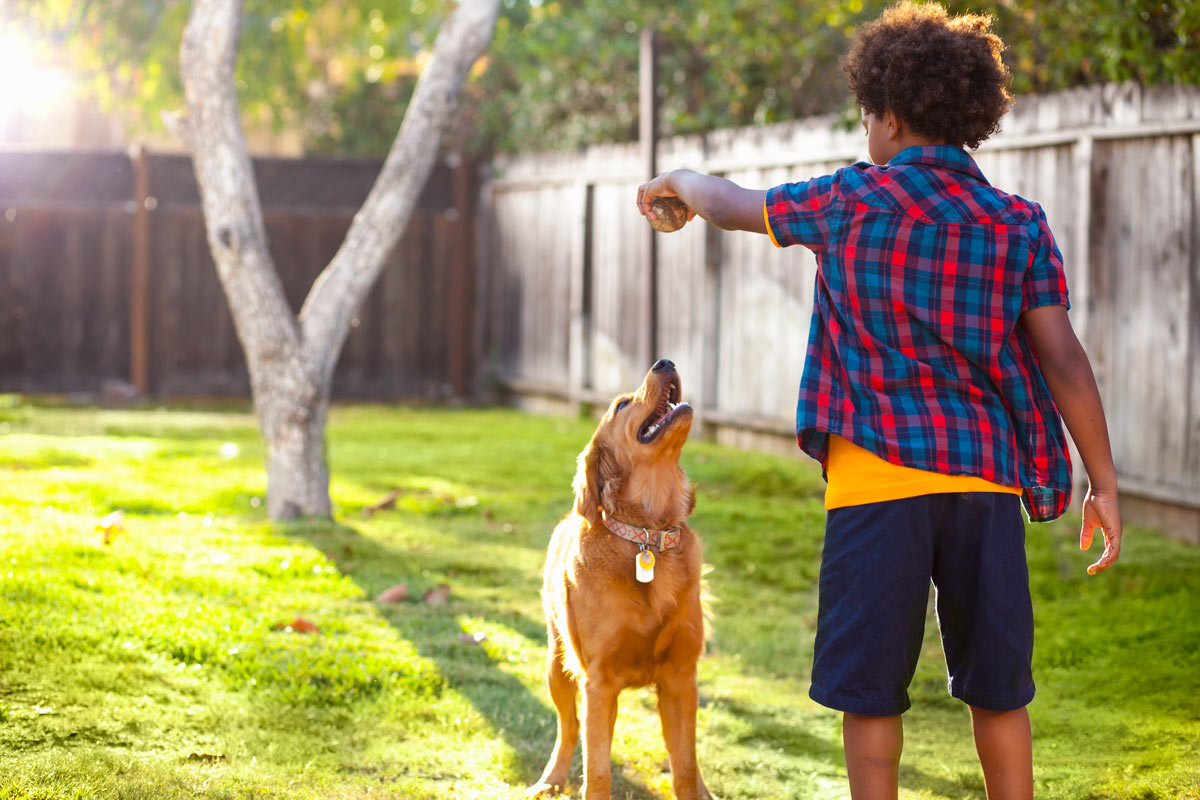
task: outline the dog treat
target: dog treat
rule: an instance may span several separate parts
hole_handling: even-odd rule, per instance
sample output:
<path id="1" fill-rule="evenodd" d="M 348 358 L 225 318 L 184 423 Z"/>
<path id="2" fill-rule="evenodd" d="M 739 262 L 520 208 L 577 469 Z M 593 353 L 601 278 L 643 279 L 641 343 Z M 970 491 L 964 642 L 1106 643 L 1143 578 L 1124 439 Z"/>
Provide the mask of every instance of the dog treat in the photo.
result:
<path id="1" fill-rule="evenodd" d="M 652 212 L 656 215 L 656 219 L 647 218 L 654 230 L 665 233 L 677 231 L 685 225 L 688 220 L 688 206 L 676 196 L 660 196 L 653 199 L 650 204 Z"/>

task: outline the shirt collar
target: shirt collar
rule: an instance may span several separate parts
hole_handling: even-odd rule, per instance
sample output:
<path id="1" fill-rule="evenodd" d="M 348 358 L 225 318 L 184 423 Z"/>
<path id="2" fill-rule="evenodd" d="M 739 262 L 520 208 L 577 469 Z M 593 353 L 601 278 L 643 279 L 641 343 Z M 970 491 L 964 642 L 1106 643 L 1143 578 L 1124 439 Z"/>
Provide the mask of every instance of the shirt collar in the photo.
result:
<path id="1" fill-rule="evenodd" d="M 987 184 L 987 180 L 970 154 L 964 148 L 947 145 L 910 146 L 898 153 L 887 163 L 887 167 L 898 166 L 904 164 L 918 164 L 960 172 Z"/>

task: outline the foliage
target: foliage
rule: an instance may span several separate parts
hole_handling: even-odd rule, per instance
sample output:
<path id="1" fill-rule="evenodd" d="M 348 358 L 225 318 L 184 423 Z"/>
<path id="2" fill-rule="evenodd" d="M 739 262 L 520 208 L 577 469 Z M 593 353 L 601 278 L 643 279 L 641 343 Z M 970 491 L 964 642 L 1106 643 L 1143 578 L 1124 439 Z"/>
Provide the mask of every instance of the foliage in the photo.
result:
<path id="1" fill-rule="evenodd" d="M 837 64 L 857 25 L 876 17 L 888 3 L 884 0 L 821 1 L 805 3 L 777 3 L 766 0 L 730 3 L 707 0 L 591 2 L 556 2 L 541 3 L 532 13 L 512 13 L 498 29 L 493 49 L 495 67 L 486 74 L 493 111 L 481 133 L 506 150 L 576 147 L 594 141 L 628 141 L 636 137 L 638 68 L 637 31 L 648 24 L 662 33 L 660 98 L 664 134 L 693 133 L 717 128 L 789 120 L 821 113 L 854 113 Z M 985 0 L 981 2 L 948 1 L 953 12 L 982 11 L 995 15 L 995 29 L 1009 45 L 1007 56 L 1017 94 L 1053 91 L 1089 83 L 1132 80 L 1150 84 L 1200 83 L 1200 4 L 1193 0 L 1112 2 L 1108 0 Z"/>
<path id="2" fill-rule="evenodd" d="M 837 62 L 857 24 L 878 16 L 886 0 L 816 0 L 808 3 L 615 0 L 505 0 L 491 52 L 480 64 L 465 96 L 462 134 L 476 151 L 571 148 L 597 141 L 630 141 L 637 135 L 638 33 L 646 24 L 661 32 L 663 128 L 666 135 L 793 119 L 820 113 L 851 111 Z M 362 0 L 248 0 L 238 72 L 242 108 L 250 122 L 300 128 L 311 151 L 382 155 L 393 140 L 416 76 L 452 0 L 419 0 L 396 4 Z M 1149 84 L 1200 83 L 1200 3 L 1195 0 L 981 0 L 948 0 L 951 11 L 986 11 L 996 16 L 995 30 L 1006 40 L 1016 93 L 1047 92 L 1095 82 L 1131 80 Z M 177 65 L 178 42 L 188 5 L 181 0 L 150 4 L 141 0 L 14 0 L 15 12 L 68 51 L 109 105 L 138 108 L 143 125 L 158 126 L 158 111 L 182 106 Z"/>
<path id="3" fill-rule="evenodd" d="M 507 411 L 334 407 L 328 428 L 339 522 L 271 526 L 265 519 L 258 439 L 250 413 L 195 410 L 100 411 L 15 404 L 0 442 L 0 475 L 7 489 L 0 520 L 0 798 L 196 798 L 443 797 L 516 799 L 539 772 L 555 736 L 543 678 L 544 629 L 538 596 L 541 563 L 551 528 L 567 507 L 575 455 L 590 435 L 590 421 L 530 417 Z M 1033 715 L 1039 794 L 1064 800 L 1200 800 L 1200 721 L 1195 714 L 1200 688 L 1200 550 L 1131 528 L 1119 566 L 1089 579 L 1070 522 L 1030 528 L 1029 547 L 1038 637 Z M 806 699 L 823 517 L 820 476 L 808 462 L 737 451 L 693 441 L 684 449 L 684 466 L 700 488 L 693 522 L 705 538 L 716 617 L 709 652 L 701 661 L 700 757 L 711 787 L 722 798 L 845 797 L 838 717 Z M 903 799 L 946 800 L 983 794 L 965 709 L 947 696 L 941 651 L 931 617 L 907 715 Z M 652 695 L 628 691 L 617 723 L 615 796 L 643 799 L 671 796 Z M 107 546 L 94 521 L 115 508 L 126 510 L 125 529 Z M 388 606 L 369 600 L 399 581 L 409 585 L 409 600 Z M 394 488 L 403 501 L 368 518 L 360 511 Z M 421 602 L 424 591 L 443 583 L 452 587 L 446 606 Z M 306 635 L 275 629 L 300 615 L 320 631 Z"/>
<path id="4" fill-rule="evenodd" d="M 1048 2 L 1017 0 L 1013 2 L 987 2 L 974 7 L 985 9 L 996 16 L 996 29 L 1009 46 L 1009 60 L 1017 93 L 1052 91 L 1089 83 L 1131 81 L 1152 85 L 1181 83 L 1200 84 L 1200 4 L 1194 0 L 1123 0 L 1055 0 Z M 956 12 L 973 8 L 971 4 L 957 0 L 949 4 Z"/>
<path id="5" fill-rule="evenodd" d="M 845 3 L 828 0 L 802 4 L 752 0 L 741 3 L 683 0 L 667 4 L 640 1 L 566 3 L 555 1 L 536 6 L 527 16 L 511 13 L 498 27 L 493 47 L 495 65 L 483 78 L 490 83 L 495 117 L 507 113 L 508 125 L 486 125 L 482 132 L 504 150 L 576 147 L 594 141 L 627 141 L 636 138 L 638 119 L 639 30 L 651 25 L 660 35 L 660 94 L 663 134 L 689 133 L 738 124 L 773 122 L 836 109 L 845 92 L 840 81 L 831 79 L 854 22 L 863 16 L 862 0 Z"/>
<path id="6" fill-rule="evenodd" d="M 380 3 L 357 0 L 246 0 L 236 76 L 240 107 L 251 125 L 299 128 L 312 151 L 332 149 L 351 154 L 384 152 L 394 139 L 422 64 L 431 50 L 438 26 L 448 14 L 452 0 L 415 0 L 410 3 Z M 108 109 L 135 109 L 141 127 L 161 129 L 159 112 L 181 110 L 183 102 L 177 55 L 190 4 L 184 0 L 148 3 L 141 0 L 13 0 L 9 12 L 12 24 L 20 24 L 66 51 L 77 73 L 89 79 L 89 87 Z"/>

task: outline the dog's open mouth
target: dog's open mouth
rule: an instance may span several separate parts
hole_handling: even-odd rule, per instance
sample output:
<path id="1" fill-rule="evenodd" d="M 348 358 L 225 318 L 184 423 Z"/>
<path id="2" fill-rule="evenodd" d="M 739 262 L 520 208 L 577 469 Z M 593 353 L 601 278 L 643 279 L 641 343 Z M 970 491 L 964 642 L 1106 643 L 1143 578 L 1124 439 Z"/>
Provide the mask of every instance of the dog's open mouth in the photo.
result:
<path id="1" fill-rule="evenodd" d="M 645 445 L 655 440 L 672 422 L 681 410 L 690 409 L 690 405 L 681 401 L 681 385 L 678 377 L 674 377 L 663 389 L 655 409 L 644 421 L 638 432 L 638 440 Z"/>

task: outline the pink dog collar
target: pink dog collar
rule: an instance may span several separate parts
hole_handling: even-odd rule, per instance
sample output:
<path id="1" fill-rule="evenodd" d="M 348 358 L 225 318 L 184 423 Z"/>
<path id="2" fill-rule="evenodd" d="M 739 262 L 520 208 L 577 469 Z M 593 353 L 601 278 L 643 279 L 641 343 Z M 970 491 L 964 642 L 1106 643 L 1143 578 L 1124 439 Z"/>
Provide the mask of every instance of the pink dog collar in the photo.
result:
<path id="1" fill-rule="evenodd" d="M 656 549 L 660 552 L 677 547 L 681 544 L 681 531 L 678 527 L 652 531 L 642 527 L 637 527 L 620 521 L 608 515 L 602 508 L 601 515 L 606 527 L 614 534 L 633 543 Z"/>

